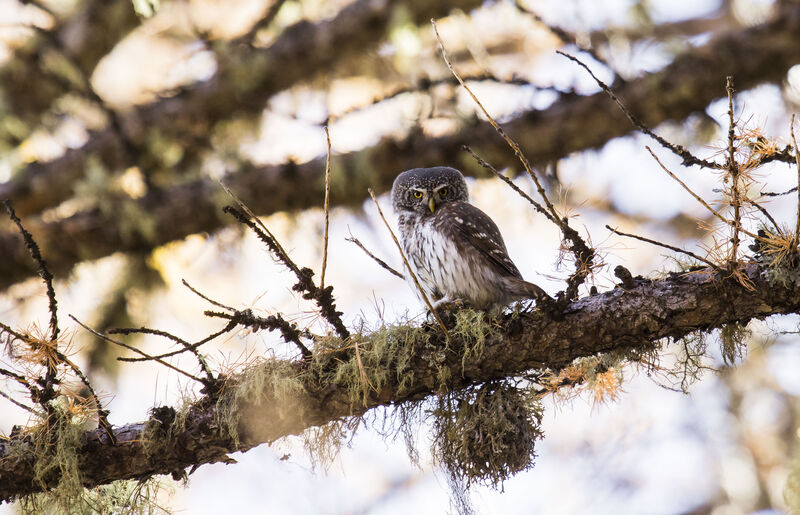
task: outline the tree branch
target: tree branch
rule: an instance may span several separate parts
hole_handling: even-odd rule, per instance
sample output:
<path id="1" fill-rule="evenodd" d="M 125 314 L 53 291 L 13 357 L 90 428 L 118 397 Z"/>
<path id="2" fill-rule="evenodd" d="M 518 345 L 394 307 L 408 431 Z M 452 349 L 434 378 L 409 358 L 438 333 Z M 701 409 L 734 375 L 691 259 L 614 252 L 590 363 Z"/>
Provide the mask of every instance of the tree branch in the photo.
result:
<path id="1" fill-rule="evenodd" d="M 116 428 L 117 446 L 109 445 L 107 436 L 99 429 L 85 433 L 78 453 L 85 486 L 94 486 L 125 478 L 144 478 L 154 474 L 182 474 L 185 467 L 228 460 L 226 453 L 245 450 L 318 425 L 363 414 L 374 407 L 423 398 L 443 390 L 450 390 L 505 377 L 514 377 L 533 369 L 560 369 L 577 358 L 603 352 L 652 351 L 666 338 L 678 339 L 692 333 L 778 314 L 800 312 L 800 286 L 787 287 L 763 280 L 765 270 L 754 263 L 742 269 L 756 287 L 748 291 L 734 278 L 704 270 L 672 275 L 660 280 L 632 279 L 633 284 L 572 302 L 556 319 L 542 312 L 524 312 L 499 318 L 486 335 L 483 352 L 471 356 L 458 351 L 469 344 L 455 335 L 446 348 L 440 331 L 428 332 L 427 343 L 416 347 L 407 364 L 389 363 L 384 366 L 402 368 L 403 374 L 385 373 L 386 381 L 375 390 L 367 390 L 354 400 L 346 385 L 323 379 L 323 367 L 304 369 L 300 362 L 282 363 L 286 374 L 296 378 L 300 383 L 287 400 L 285 386 L 276 388 L 269 382 L 244 396 L 244 400 L 232 407 L 206 395 L 190 406 L 185 418 L 177 417 L 171 408 L 157 408 L 149 421 Z M 41 489 L 33 479 L 33 453 L 18 452 L 28 444 L 22 435 L 10 440 L 0 440 L 0 498 L 6 500 Z M 225 425 L 218 410 L 236 409 L 236 439 Z M 381 333 L 358 335 L 362 354 Z M 346 347 L 336 352 L 342 364 L 356 358 L 353 347 Z M 154 425 L 160 426 L 158 442 L 149 442 Z M 242 376 L 234 376 L 223 389 L 236 387 Z M 412 386 L 400 383 L 407 374 L 413 374 Z M 158 445 L 158 453 L 152 453 L 152 445 Z M 442 366 L 451 372 L 442 376 Z M 796 275 L 798 270 L 785 270 Z"/>

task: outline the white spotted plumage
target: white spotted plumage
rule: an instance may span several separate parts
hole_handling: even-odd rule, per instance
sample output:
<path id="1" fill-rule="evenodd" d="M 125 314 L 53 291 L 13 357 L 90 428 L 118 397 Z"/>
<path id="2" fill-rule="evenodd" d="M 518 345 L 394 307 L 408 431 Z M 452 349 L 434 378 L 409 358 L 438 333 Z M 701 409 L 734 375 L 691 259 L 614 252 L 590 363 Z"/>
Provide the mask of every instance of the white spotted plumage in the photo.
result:
<path id="1" fill-rule="evenodd" d="M 403 248 L 410 266 L 426 295 L 437 304 L 459 300 L 478 308 L 490 308 L 522 298 L 541 298 L 546 295 L 538 286 L 524 281 L 516 267 L 510 259 L 498 228 L 486 214 L 469 204 L 465 180 L 459 171 L 448 167 L 409 170 L 402 173 L 395 180 L 392 191 L 393 206 L 397 214 Z M 406 273 L 413 290 L 417 291 L 416 286 Z"/>

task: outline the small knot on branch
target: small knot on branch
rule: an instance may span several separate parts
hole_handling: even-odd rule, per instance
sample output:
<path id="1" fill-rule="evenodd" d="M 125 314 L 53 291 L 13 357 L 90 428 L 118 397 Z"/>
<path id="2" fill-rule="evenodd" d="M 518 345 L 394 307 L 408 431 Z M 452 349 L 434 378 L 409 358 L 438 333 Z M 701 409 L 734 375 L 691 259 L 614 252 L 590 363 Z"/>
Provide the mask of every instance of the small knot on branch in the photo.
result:
<path id="1" fill-rule="evenodd" d="M 625 267 L 621 265 L 617 265 L 614 270 L 614 275 L 619 278 L 621 282 L 622 288 L 628 290 L 633 289 L 636 285 L 635 281 L 630 271 Z"/>

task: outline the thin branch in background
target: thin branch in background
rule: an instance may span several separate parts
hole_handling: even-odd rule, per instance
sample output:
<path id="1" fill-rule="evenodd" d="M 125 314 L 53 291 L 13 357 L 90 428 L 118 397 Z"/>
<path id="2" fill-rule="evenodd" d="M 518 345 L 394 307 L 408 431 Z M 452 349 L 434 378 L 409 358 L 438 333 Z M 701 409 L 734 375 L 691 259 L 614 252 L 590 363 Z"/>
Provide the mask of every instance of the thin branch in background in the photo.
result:
<path id="1" fill-rule="evenodd" d="M 201 293 L 196 289 L 189 284 L 185 279 L 182 279 L 182 284 L 191 291 L 198 296 L 215 306 L 231 311 L 236 311 L 234 308 L 227 306 L 216 301 Z"/>
<path id="2" fill-rule="evenodd" d="M 26 247 L 37 265 L 39 274 L 45 283 L 49 302 L 50 322 L 50 336 L 48 342 L 44 342 L 9 331 L 13 335 L 32 347 L 47 345 L 51 350 L 48 356 L 53 356 L 59 363 L 66 364 L 80 380 L 87 389 L 96 405 L 99 421 L 99 426 L 105 430 L 113 445 L 117 442 L 107 418 L 108 411 L 104 409 L 91 383 L 78 366 L 73 363 L 65 354 L 58 349 L 58 340 L 59 332 L 57 313 L 57 301 L 53 284 L 54 277 L 47 267 L 47 263 L 33 237 L 25 228 L 8 200 L 4 200 L 3 203 L 11 219 L 15 223 L 25 242 Z M 45 357 L 43 364 L 47 371 L 42 383 L 44 389 L 43 394 L 39 396 L 40 403 L 46 411 L 52 409 L 48 403 L 57 394 L 54 387 L 57 382 L 57 364 L 52 361 L 50 357 Z"/>
<path id="3" fill-rule="evenodd" d="M 402 246 L 395 235 L 384 215 L 381 209 L 373 190 L 370 188 L 368 191 L 375 205 L 380 216 L 391 236 L 400 253 L 407 270 L 421 296 L 443 332 L 447 340 L 450 340 L 449 333 L 445 325 L 439 316 L 412 269 L 403 251 Z"/>
<path id="4" fill-rule="evenodd" d="M 26 336 L 14 330 L 9 326 L 1 322 L 0 323 L 0 329 L 8 333 L 16 339 L 25 342 L 26 340 Z"/>
<path id="5" fill-rule="evenodd" d="M 764 206 L 753 200 L 748 199 L 747 202 L 760 211 L 770 222 L 781 237 L 784 237 L 784 233 L 781 227 Z"/>
<path id="6" fill-rule="evenodd" d="M 558 49 L 556 52 L 576 63 L 587 71 L 598 85 L 618 106 L 638 130 L 657 141 L 660 145 L 674 153 L 683 159 L 683 166 L 697 165 L 706 168 L 717 169 L 721 169 L 720 165 L 716 163 L 698 158 L 682 146 L 673 144 L 656 134 L 637 118 L 611 90 L 608 86 L 595 75 L 587 65 L 577 58 Z"/>
<path id="7" fill-rule="evenodd" d="M 225 319 L 236 325 L 240 325 L 257 330 L 279 330 L 284 340 L 288 343 L 294 343 L 300 350 L 304 361 L 309 361 L 312 356 L 312 352 L 304 345 L 300 339 L 302 332 L 296 325 L 282 318 L 281 314 L 270 315 L 267 318 L 255 316 L 250 309 L 237 311 L 233 314 L 210 311 L 204 311 L 205 316 Z"/>
<path id="8" fill-rule="evenodd" d="M 690 188 L 661 162 L 652 149 L 648 146 L 644 147 L 647 149 L 662 169 L 679 184 L 694 198 L 718 219 L 727 225 L 731 226 L 735 223 L 723 216 Z M 740 231 L 750 236 L 757 239 L 758 236 L 740 227 Z"/>
<path id="9" fill-rule="evenodd" d="M 399 278 L 404 279 L 404 275 L 393 268 L 385 262 L 376 256 L 371 252 L 356 238 L 350 232 L 350 237 L 344 240 L 355 244 L 379 265 L 390 273 Z"/>
<path id="10" fill-rule="evenodd" d="M 271 233 L 265 232 L 243 212 L 231 206 L 223 207 L 223 212 L 229 214 L 242 224 L 248 226 L 262 240 L 281 262 L 293 271 L 298 278 L 298 282 L 291 288 L 295 291 L 303 292 L 302 297 L 308 300 L 313 299 L 319 308 L 322 315 L 334 328 L 338 336 L 344 340 L 349 338 L 350 334 L 341 318 L 342 312 L 337 311 L 332 293 L 333 287 L 318 288 L 312 279 L 314 272 L 307 267 L 299 268 L 286 253 Z"/>
<path id="11" fill-rule="evenodd" d="M 163 360 L 150 355 L 128 344 L 113 339 L 104 334 L 93 329 L 80 321 L 72 315 L 69 315 L 71 319 L 86 330 L 105 341 L 119 346 L 134 352 L 148 359 L 156 362 L 189 378 L 202 384 L 205 386 L 205 381 L 202 379 L 180 369 Z"/>
<path id="12" fill-rule="evenodd" d="M 728 114 L 729 118 L 728 141 L 728 156 L 726 164 L 727 171 L 731 179 L 733 216 L 734 217 L 732 226 L 733 230 L 731 251 L 729 258 L 729 266 L 732 268 L 736 266 L 737 261 L 738 249 L 740 240 L 739 233 L 741 225 L 741 198 L 739 187 L 740 170 L 735 158 L 735 132 L 736 124 L 734 116 L 733 99 L 734 88 L 733 87 L 733 77 L 729 75 L 726 79 L 726 91 L 728 99 Z"/>
<path id="13" fill-rule="evenodd" d="M 194 354 L 206 376 L 207 381 L 205 383 L 207 387 L 214 384 L 218 381 L 214 376 L 205 358 L 197 350 L 198 345 L 193 345 L 179 337 L 165 331 L 143 327 L 138 328 L 116 328 L 108 331 L 109 334 L 129 335 L 134 334 L 149 334 L 164 337 L 182 346 L 184 351 L 188 351 Z"/>
<path id="14" fill-rule="evenodd" d="M 518 144 L 510 137 L 506 133 L 488 112 L 472 91 L 466 84 L 455 69 L 450 60 L 435 22 L 432 18 L 431 23 L 445 63 L 451 72 L 481 110 L 497 133 L 502 137 L 513 151 L 536 186 L 538 192 L 542 198 L 551 217 L 547 217 L 560 228 L 564 239 L 571 242 L 570 250 L 575 257 L 575 272 L 567 279 L 567 287 L 560 299 L 559 303 L 561 308 L 565 307 L 567 303 L 577 298 L 579 288 L 585 281 L 592 268 L 595 255 L 595 251 L 583 239 L 577 231 L 569 226 L 567 219 L 560 216 L 547 195 L 538 177 L 526 156 L 522 152 Z"/>
<path id="15" fill-rule="evenodd" d="M 328 117 L 322 124 L 329 124 L 332 118 L 340 119 L 344 117 L 364 110 L 404 94 L 425 92 L 432 94 L 430 90 L 441 85 L 453 85 L 458 87 L 459 83 L 455 77 L 449 76 L 433 79 L 426 76 L 417 80 L 416 84 L 407 84 L 396 87 L 387 93 L 375 96 L 368 102 L 352 106 Z M 461 76 L 466 82 L 483 82 L 490 81 L 496 84 L 515 86 L 523 86 L 533 88 L 539 91 L 551 91 L 557 94 L 564 93 L 554 87 L 544 87 L 532 84 L 529 80 L 521 77 L 500 78 L 489 72 L 481 71 L 482 72 Z"/>
<path id="16" fill-rule="evenodd" d="M 9 200 L 2 201 L 11 219 L 16 225 L 25 242 L 25 245 L 38 267 L 38 273 L 43 280 L 46 286 L 49 303 L 51 333 L 50 338 L 53 342 L 57 339 L 59 332 L 57 314 L 57 303 L 53 283 L 54 277 L 50 272 L 38 246 L 31 235 L 24 227 L 21 220 L 17 216 Z"/>
<path id="17" fill-rule="evenodd" d="M 689 251 L 664 243 L 644 237 L 619 231 L 608 225 L 604 226 L 614 234 L 635 239 L 677 252 L 691 257 L 706 264 L 717 271 L 723 271 L 720 267 L 709 260 Z"/>
<path id="18" fill-rule="evenodd" d="M 38 388 L 34 385 L 25 377 L 12 371 L 0 368 L 0 375 L 8 377 L 14 380 L 28 390 L 31 399 L 35 401 L 38 397 Z M 32 409 L 16 401 L 8 396 L 3 394 L 7 399 L 21 407 L 35 413 Z"/>
<path id="19" fill-rule="evenodd" d="M 327 262 L 329 229 L 329 211 L 331 159 L 331 143 L 328 126 L 324 126 L 324 131 L 326 136 L 327 148 L 325 174 L 325 187 L 324 210 L 324 231 L 323 254 L 320 281 L 320 288 L 325 288 L 325 278 Z"/>
<path id="20" fill-rule="evenodd" d="M 530 203 L 538 211 L 546 217 L 550 221 L 558 225 L 558 223 L 554 217 L 540 204 L 523 191 L 510 179 L 497 170 L 489 163 L 484 160 L 479 156 L 467 145 L 462 145 L 461 149 L 471 154 L 478 164 L 506 183 L 511 188 Z"/>
<path id="21" fill-rule="evenodd" d="M 187 347 L 174 351 L 152 356 L 152 358 L 159 358 L 160 359 L 171 357 L 198 348 L 202 345 L 209 342 L 218 337 L 232 330 L 236 325 L 236 323 L 229 323 L 222 329 L 209 335 L 201 340 L 191 344 Z M 151 358 L 141 358 L 117 357 L 118 361 L 128 362 L 147 361 L 151 359 Z"/>
<path id="22" fill-rule="evenodd" d="M 16 400 L 9 395 L 4 392 L 0 391 L 0 396 L 1 396 L 17 406 L 25 410 L 38 417 L 39 415 L 34 409 Z"/>
<path id="23" fill-rule="evenodd" d="M 258 20 L 246 34 L 236 39 L 233 43 L 246 43 L 252 45 L 257 35 L 260 30 L 268 27 L 273 21 L 279 12 L 286 0 L 274 0 L 272 4 L 262 18 Z"/>
<path id="24" fill-rule="evenodd" d="M 280 261 L 288 268 L 296 274 L 299 278 L 301 275 L 300 269 L 291 259 L 276 237 L 271 232 L 267 227 L 226 185 L 220 182 L 221 186 L 225 191 L 234 201 L 239 209 L 246 214 L 250 219 L 246 222 L 240 222 L 246 225 L 253 225 L 253 229 L 255 233 L 257 227 L 263 234 L 263 236 L 257 232 L 260 239 L 267 245 L 269 249 L 276 257 Z M 224 211 L 238 219 L 233 213 L 225 210 L 229 208 L 223 208 Z"/>
<path id="25" fill-rule="evenodd" d="M 796 186 L 795 186 L 783 192 L 760 192 L 760 195 L 763 196 L 774 197 L 787 195 L 798 191 L 798 187 Z"/>
<path id="26" fill-rule="evenodd" d="M 578 44 L 578 39 L 576 35 L 560 27 L 554 26 L 546 23 L 542 17 L 525 6 L 518 0 L 514 0 L 515 7 L 521 12 L 531 17 L 538 23 L 545 27 L 563 43 L 569 45 L 576 45 L 582 51 L 588 54 L 597 61 L 603 64 L 616 75 L 618 75 L 616 70 L 590 46 L 584 47 Z"/>
<path id="27" fill-rule="evenodd" d="M 800 153 L 794 132 L 795 115 L 793 113 L 792 115 L 790 127 L 790 132 L 796 161 L 798 178 L 798 186 L 800 186 Z M 798 192 L 798 208 L 795 231 L 793 239 L 792 249 L 796 249 L 799 241 L 800 241 L 800 189 L 795 188 Z"/>
<path id="28" fill-rule="evenodd" d="M 507 134 L 488 112 L 476 96 L 461 77 L 455 69 L 450 60 L 438 31 L 435 21 L 431 18 L 431 23 L 433 27 L 436 38 L 439 44 L 443 59 L 450 72 L 455 76 L 461 86 L 465 89 L 472 99 L 481 110 L 497 133 L 503 138 L 521 162 L 526 172 L 530 175 L 545 203 L 547 209 L 556 221 L 561 219 L 547 196 L 539 180 L 527 158 L 522 152 L 518 144 L 512 139 Z"/>

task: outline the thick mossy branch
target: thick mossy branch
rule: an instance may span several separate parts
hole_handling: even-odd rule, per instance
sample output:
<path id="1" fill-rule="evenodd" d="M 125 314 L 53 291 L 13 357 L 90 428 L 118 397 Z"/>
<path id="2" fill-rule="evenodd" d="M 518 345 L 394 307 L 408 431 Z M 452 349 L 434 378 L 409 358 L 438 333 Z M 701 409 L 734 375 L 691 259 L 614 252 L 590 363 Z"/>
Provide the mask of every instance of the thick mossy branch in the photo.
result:
<path id="1" fill-rule="evenodd" d="M 120 479 L 144 478 L 157 473 L 180 476 L 187 467 L 229 460 L 227 453 L 242 450 L 332 422 L 343 425 L 374 407 L 414 401 L 546 369 L 562 370 L 576 359 L 610 352 L 626 356 L 649 355 L 662 341 L 777 314 L 800 312 L 800 283 L 776 280 L 766 267 L 751 263 L 741 268 L 755 287 L 745 289 L 736 278 L 704 270 L 672 274 L 659 280 L 634 279 L 633 287 L 620 288 L 574 301 L 556 318 L 549 313 L 520 311 L 491 320 L 474 311 L 458 311 L 447 320 L 452 338 L 447 343 L 437 326 L 400 325 L 357 331 L 347 341 L 331 335 L 316 340 L 312 362 L 264 361 L 228 378 L 216 397 L 204 396 L 175 413 L 171 408 L 156 409 L 149 422 L 128 425 L 113 430 L 119 443 L 112 445 L 101 429 L 82 433 L 76 453 L 83 486 L 94 486 Z M 29 453 L 19 452 L 22 436 L 0 441 L 0 498 L 8 499 L 43 489 L 36 481 L 36 459 Z M 502 480 L 499 475 L 477 475 L 475 480 Z M 597 371 L 612 380 L 606 369 Z"/>

